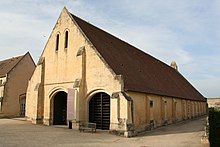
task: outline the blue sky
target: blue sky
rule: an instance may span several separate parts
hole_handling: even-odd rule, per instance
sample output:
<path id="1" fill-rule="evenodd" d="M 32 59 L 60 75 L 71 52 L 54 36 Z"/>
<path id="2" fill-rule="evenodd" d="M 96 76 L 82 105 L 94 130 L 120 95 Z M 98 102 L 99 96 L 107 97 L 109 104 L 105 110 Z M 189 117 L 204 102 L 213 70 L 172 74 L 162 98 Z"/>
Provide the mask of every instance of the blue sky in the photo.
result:
<path id="1" fill-rule="evenodd" d="M 36 62 L 39 58 L 42 51 L 63 7 L 66 6 L 70 12 L 99 27 L 129 43 L 150 54 L 169 65 L 174 60 L 178 63 L 179 71 L 206 97 L 220 97 L 220 33 L 220 0 L 214 0 L 210 1 L 204 0 L 185 0 L 181 1 L 173 0 L 138 0 L 134 1 L 126 0 L 108 0 L 104 1 L 98 0 L 2 0 L 0 3 L 0 17 L 1 21 L 0 26 L 0 60 L 24 54 L 29 51 Z"/>

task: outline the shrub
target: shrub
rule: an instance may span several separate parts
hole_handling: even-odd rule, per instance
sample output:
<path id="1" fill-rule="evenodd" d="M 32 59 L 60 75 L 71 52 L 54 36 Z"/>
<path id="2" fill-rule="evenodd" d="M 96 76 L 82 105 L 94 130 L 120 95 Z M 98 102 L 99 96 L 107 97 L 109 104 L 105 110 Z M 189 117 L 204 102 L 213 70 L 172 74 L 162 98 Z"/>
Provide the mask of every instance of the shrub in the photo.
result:
<path id="1" fill-rule="evenodd" d="M 210 147 L 220 147 L 220 110 L 213 108 L 209 108 L 209 137 Z"/>

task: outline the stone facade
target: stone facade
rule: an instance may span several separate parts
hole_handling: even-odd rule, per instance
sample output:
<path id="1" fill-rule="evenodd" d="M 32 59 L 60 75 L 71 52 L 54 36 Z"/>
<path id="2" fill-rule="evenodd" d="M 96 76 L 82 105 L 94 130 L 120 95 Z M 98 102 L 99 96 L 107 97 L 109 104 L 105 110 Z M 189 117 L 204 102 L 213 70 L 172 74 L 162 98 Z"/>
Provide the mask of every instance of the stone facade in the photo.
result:
<path id="1" fill-rule="evenodd" d="M 68 92 L 68 89 L 75 89 L 76 100 L 79 105 L 87 104 L 93 94 L 99 92 L 104 92 L 110 95 L 115 92 L 121 91 L 120 77 L 113 75 L 111 69 L 110 70 L 98 55 L 97 57 L 97 52 L 93 48 L 80 32 L 73 22 L 71 20 L 67 13 L 62 13 L 46 45 L 40 61 L 34 73 L 32 78 L 29 82 L 29 85 L 27 93 L 28 98 L 27 105 L 27 116 L 32 116 L 33 121 L 38 120 L 42 121 L 46 124 L 52 124 L 52 119 L 53 109 L 51 105 L 53 105 L 53 98 L 57 92 L 62 91 Z M 86 116 L 82 114 L 86 114 L 87 108 L 88 106 L 83 107 L 75 106 L 75 112 L 77 113 L 81 112 L 81 116 L 78 114 L 74 116 L 81 118 L 76 118 L 75 117 L 76 121 L 81 120 L 86 120 Z M 64 35 L 66 30 L 72 33 L 69 36 L 69 40 L 73 41 L 69 43 L 68 48 L 64 48 Z M 59 47 L 58 51 L 55 51 L 55 42 L 57 34 L 60 34 L 60 40 Z M 79 99 L 79 97 L 84 97 L 84 99 Z M 44 111 L 39 113 L 36 111 Z M 47 58 L 49 54 L 50 58 Z M 37 109 L 32 109 L 35 107 Z M 81 54 L 77 53 L 81 52 Z"/>
<path id="2" fill-rule="evenodd" d="M 2 67 L 0 70 L 4 70 L 4 68 L 10 69 L 6 71 L 5 69 L 6 73 L 1 75 L 4 75 L 0 77 L 0 118 L 3 117 L 11 117 L 24 116 L 25 114 L 25 97 L 28 84 L 28 81 L 31 77 L 35 68 L 35 64 L 32 59 L 29 53 L 28 53 L 23 56 L 18 57 L 10 59 L 6 61 L 2 61 Z M 15 61 L 15 65 L 11 66 L 9 64 Z"/>
<path id="3" fill-rule="evenodd" d="M 206 114 L 206 101 L 196 101 L 171 97 L 161 96 L 154 94 L 148 94 L 141 92 L 130 91 L 125 89 L 123 75 L 116 74 L 96 48 L 83 32 L 66 8 L 64 8 L 50 36 L 28 86 L 27 95 L 27 108 L 26 115 L 28 119 L 34 123 L 42 123 L 47 125 L 51 125 L 60 123 L 66 124 L 70 120 L 66 117 L 69 110 L 67 102 L 71 96 L 73 99 L 73 114 L 71 120 L 74 128 L 78 128 L 80 122 L 87 122 L 92 121 L 97 122 L 99 129 L 106 128 L 106 121 L 108 130 L 114 131 L 125 134 L 125 136 L 129 136 L 133 133 L 154 128 L 163 125 Z M 101 119 L 96 118 L 99 114 L 94 106 L 99 107 L 99 105 L 102 112 Z M 63 121 L 57 116 L 63 112 Z M 57 106 L 58 100 L 60 104 L 58 107 L 64 107 L 61 111 Z M 98 102 L 99 98 L 102 102 Z M 72 94 L 70 95 L 70 90 Z"/>
<path id="4" fill-rule="evenodd" d="M 128 92 L 129 95 L 133 98 L 134 108 L 133 115 L 134 113 L 134 124 L 137 132 L 138 131 L 151 130 L 151 129 L 169 124 L 189 119 L 198 117 L 203 115 L 206 114 L 207 109 L 206 106 L 206 102 L 193 101 L 189 100 L 170 97 L 154 95 L 150 94 L 146 94 L 134 92 Z M 151 102 L 153 103 L 151 107 Z"/>

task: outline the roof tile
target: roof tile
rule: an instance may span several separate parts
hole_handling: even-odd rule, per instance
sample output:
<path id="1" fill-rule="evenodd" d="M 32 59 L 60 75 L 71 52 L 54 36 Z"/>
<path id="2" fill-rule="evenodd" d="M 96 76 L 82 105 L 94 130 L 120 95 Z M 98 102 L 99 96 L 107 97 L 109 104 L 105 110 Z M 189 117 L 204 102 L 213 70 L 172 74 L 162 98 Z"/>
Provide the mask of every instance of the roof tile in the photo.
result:
<path id="1" fill-rule="evenodd" d="M 17 56 L 19 57 L 14 57 L 6 60 L 0 61 L 0 77 L 2 77 L 6 76 L 7 73 L 10 72 L 13 67 L 21 60 L 23 56 Z"/>
<path id="2" fill-rule="evenodd" d="M 161 61 L 127 43 L 104 31 L 96 27 L 77 17 L 72 14 L 72 16 L 75 21 L 86 36 L 95 47 L 113 71 L 118 75 L 122 75 L 124 79 L 124 85 L 126 90 L 131 91 L 144 92 L 142 93 L 154 94 L 173 97 L 203 101 L 206 99 L 177 71 Z"/>

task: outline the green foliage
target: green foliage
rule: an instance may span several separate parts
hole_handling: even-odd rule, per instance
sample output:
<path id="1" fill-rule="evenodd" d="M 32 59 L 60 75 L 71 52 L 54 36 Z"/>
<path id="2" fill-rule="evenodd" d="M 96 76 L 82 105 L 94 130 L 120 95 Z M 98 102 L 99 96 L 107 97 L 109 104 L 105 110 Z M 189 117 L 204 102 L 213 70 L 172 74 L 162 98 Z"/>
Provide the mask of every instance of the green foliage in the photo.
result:
<path id="1" fill-rule="evenodd" d="M 210 147 L 220 147 L 220 110 L 218 110 L 214 108 L 209 108 L 209 135 Z"/>

